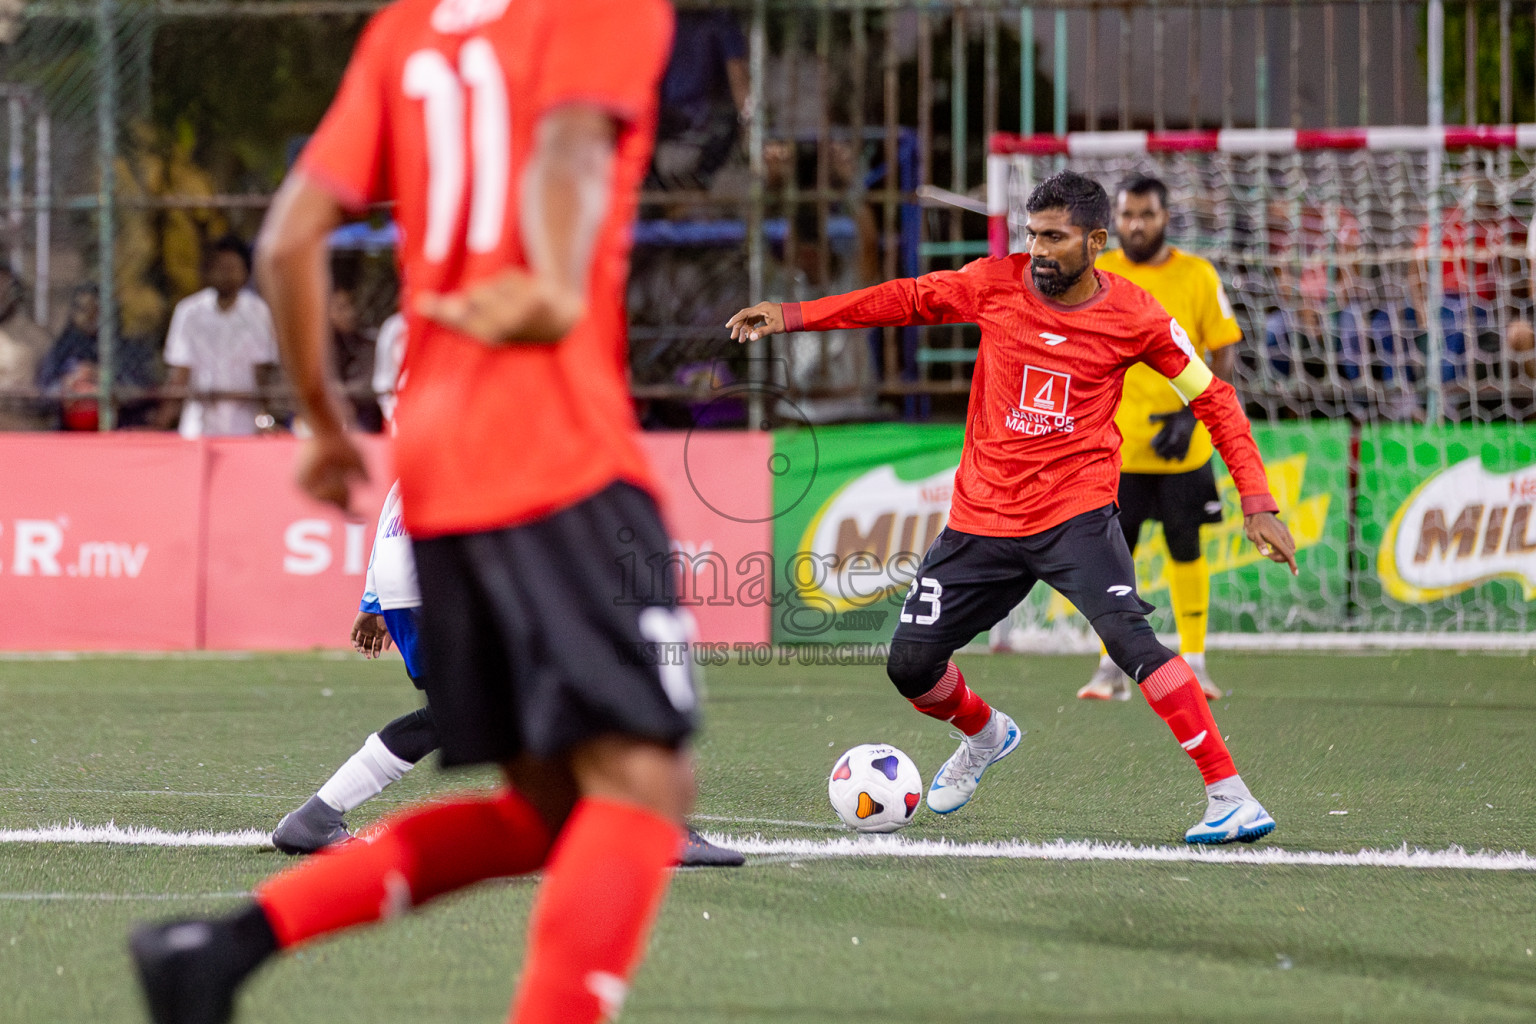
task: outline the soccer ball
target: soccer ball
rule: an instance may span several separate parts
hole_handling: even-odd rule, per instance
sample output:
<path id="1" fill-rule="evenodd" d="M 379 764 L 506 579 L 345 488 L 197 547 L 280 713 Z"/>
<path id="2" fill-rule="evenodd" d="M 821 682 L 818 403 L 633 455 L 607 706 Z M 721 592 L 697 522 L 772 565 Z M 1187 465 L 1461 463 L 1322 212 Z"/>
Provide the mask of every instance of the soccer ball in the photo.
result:
<path id="1" fill-rule="evenodd" d="M 865 744 L 850 749 L 837 759 L 828 783 L 829 798 L 833 808 L 843 822 L 861 832 L 893 832 L 910 823 L 921 800 L 923 782 L 917 767 L 908 755 L 893 746 L 882 744 Z"/>

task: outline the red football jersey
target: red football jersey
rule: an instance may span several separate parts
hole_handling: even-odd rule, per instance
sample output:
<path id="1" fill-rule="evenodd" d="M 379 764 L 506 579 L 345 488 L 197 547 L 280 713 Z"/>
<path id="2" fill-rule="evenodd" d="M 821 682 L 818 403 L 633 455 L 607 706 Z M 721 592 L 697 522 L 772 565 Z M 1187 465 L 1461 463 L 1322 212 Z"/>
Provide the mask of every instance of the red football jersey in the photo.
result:
<path id="1" fill-rule="evenodd" d="M 301 171 L 352 208 L 393 198 L 401 237 L 398 253 L 409 332 L 398 400 L 395 452 L 409 531 L 418 538 L 513 526 L 559 511 L 622 478 L 654 491 L 628 392 L 624 298 L 631 228 L 655 136 L 658 85 L 671 47 L 672 11 L 662 0 L 402 0 L 375 16 L 359 43 L 338 94 L 299 162 Z M 511 267 L 527 267 L 519 226 L 520 182 L 542 116 L 568 103 L 601 107 L 620 123 L 609 208 L 594 252 L 587 317 L 558 345 L 489 346 L 409 313 L 413 291 L 455 291 Z"/>
<path id="2" fill-rule="evenodd" d="M 1097 270 L 1101 290 L 1083 304 L 1065 307 L 1038 292 L 1029 274 L 1029 255 L 977 260 L 958 271 L 943 271 L 832 297 L 783 306 L 787 331 L 904 324 L 976 323 L 981 329 L 981 342 L 971 388 L 964 445 L 948 524 L 958 531 L 989 536 L 1030 536 L 1117 500 L 1121 438 L 1114 421 L 1126 369 L 1139 360 L 1170 379 L 1180 374 L 1196 356 L 1182 328 L 1146 291 L 1115 275 Z M 1275 510 L 1255 443 L 1230 385 L 1216 380 L 1192 404 L 1231 469 L 1248 512 Z"/>

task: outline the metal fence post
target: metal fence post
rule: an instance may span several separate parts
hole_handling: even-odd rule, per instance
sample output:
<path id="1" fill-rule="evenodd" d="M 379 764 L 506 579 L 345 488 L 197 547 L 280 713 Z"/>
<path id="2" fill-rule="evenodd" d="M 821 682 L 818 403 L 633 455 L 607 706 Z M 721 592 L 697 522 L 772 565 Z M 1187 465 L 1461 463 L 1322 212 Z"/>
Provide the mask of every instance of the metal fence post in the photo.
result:
<path id="1" fill-rule="evenodd" d="M 116 418 L 113 396 L 117 358 L 117 307 L 115 289 L 115 227 L 117 84 L 116 0 L 97 0 L 95 9 L 97 98 L 97 150 L 99 179 L 97 200 L 98 230 L 99 325 L 98 332 L 98 426 L 101 431 L 114 430 Z"/>
<path id="2" fill-rule="evenodd" d="M 1426 384 L 1426 419 L 1431 424 L 1441 424 L 1444 414 L 1444 383 L 1441 365 L 1444 348 L 1441 311 L 1444 304 L 1443 285 L 1443 238 L 1441 216 L 1441 191 L 1443 170 L 1444 83 L 1443 78 L 1444 46 L 1444 0 L 1429 0 L 1427 16 L 1427 119 L 1432 132 L 1442 132 L 1440 138 L 1432 143 L 1427 155 L 1428 169 L 1426 214 L 1428 225 L 1426 261 L 1426 309 L 1424 315 L 1427 323 Z"/>
<path id="3" fill-rule="evenodd" d="M 748 127 L 748 143 L 750 167 L 749 204 L 747 213 L 748 285 L 750 303 L 762 302 L 765 285 L 765 252 L 763 239 L 765 174 L 764 147 L 765 118 L 764 89 L 766 70 L 766 0 L 754 0 L 749 38 L 749 93 L 750 119 Z M 748 394 L 748 425 L 751 430 L 766 429 L 765 374 L 766 340 L 749 342 L 748 378 L 750 386 Z"/>

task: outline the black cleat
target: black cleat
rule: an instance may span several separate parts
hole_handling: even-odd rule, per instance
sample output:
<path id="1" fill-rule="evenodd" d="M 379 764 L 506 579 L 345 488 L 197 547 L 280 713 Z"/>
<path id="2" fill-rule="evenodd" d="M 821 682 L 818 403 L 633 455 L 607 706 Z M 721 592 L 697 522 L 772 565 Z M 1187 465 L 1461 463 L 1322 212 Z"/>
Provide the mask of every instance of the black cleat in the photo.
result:
<path id="1" fill-rule="evenodd" d="M 714 845 L 703 838 L 697 831 L 689 828 L 679 864 L 688 867 L 733 867 L 742 866 L 745 862 L 744 855 L 739 852 Z"/>
<path id="2" fill-rule="evenodd" d="M 157 1024 L 223 1024 L 231 1019 L 234 995 L 242 981 L 276 949 L 276 941 L 260 909 L 253 905 L 241 913 L 222 919 L 170 921 L 162 924 L 136 926 L 129 935 L 129 949 L 153 1021 Z"/>
<path id="3" fill-rule="evenodd" d="M 326 847 L 344 842 L 352 838 L 341 813 L 328 805 L 318 795 L 310 797 L 303 806 L 283 817 L 271 837 L 273 845 L 280 851 L 290 855 L 314 853 Z"/>

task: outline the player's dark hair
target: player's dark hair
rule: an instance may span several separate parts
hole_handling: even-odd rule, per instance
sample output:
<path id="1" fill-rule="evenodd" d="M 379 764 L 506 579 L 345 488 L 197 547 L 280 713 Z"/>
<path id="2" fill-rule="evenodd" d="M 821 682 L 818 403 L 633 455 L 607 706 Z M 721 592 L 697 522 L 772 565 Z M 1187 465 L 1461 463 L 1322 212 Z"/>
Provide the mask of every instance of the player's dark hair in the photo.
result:
<path id="1" fill-rule="evenodd" d="M 1121 182 L 1117 187 L 1117 195 L 1124 194 L 1139 196 L 1156 195 L 1161 209 L 1168 210 L 1168 189 L 1164 182 L 1157 178 L 1149 175 L 1134 175 Z"/>
<path id="2" fill-rule="evenodd" d="M 1099 229 L 1108 230 L 1111 218 L 1111 204 L 1107 194 L 1101 185 L 1092 179 L 1073 171 L 1064 170 L 1050 176 L 1039 183 L 1031 192 L 1026 203 L 1026 212 L 1033 213 L 1055 209 L 1067 209 L 1073 225 L 1088 231 Z"/>
<path id="3" fill-rule="evenodd" d="M 239 236 L 233 233 L 228 233 L 215 240 L 209 245 L 206 258 L 210 262 L 218 255 L 222 253 L 231 253 L 237 256 L 243 263 L 248 275 L 252 272 L 252 257 L 250 248 Z"/>

